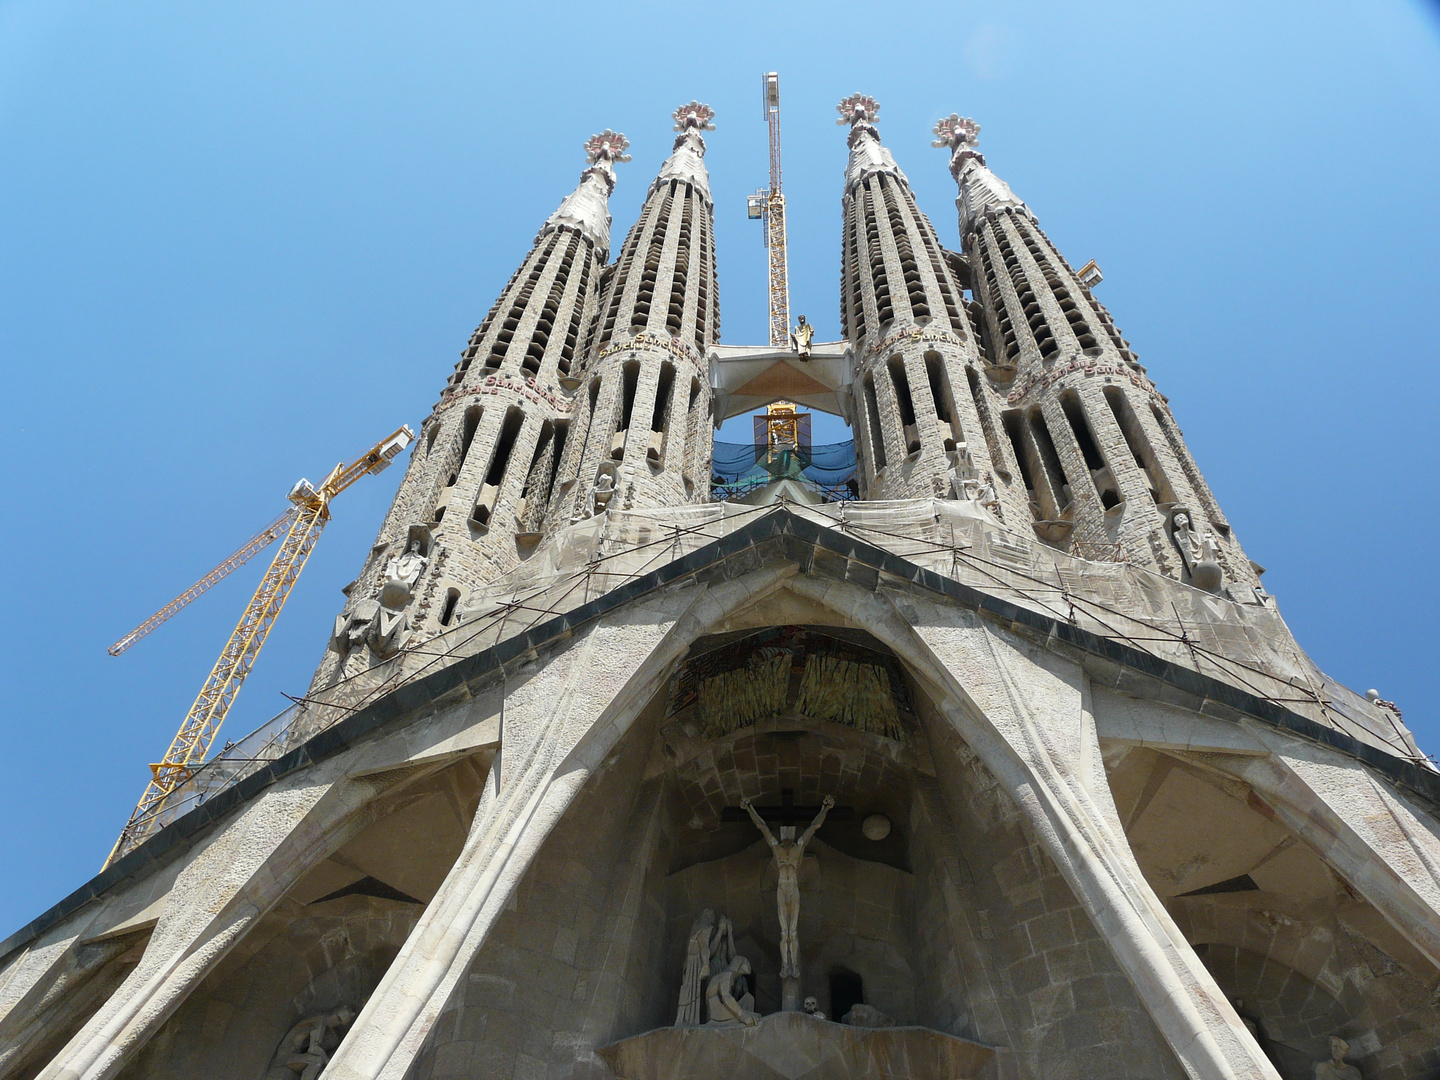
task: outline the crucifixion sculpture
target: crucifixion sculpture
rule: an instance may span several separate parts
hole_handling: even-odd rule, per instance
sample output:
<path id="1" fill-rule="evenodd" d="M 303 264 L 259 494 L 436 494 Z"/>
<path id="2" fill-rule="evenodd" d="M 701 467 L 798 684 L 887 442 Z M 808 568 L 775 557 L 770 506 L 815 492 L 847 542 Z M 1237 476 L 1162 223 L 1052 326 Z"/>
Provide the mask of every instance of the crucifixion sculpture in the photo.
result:
<path id="1" fill-rule="evenodd" d="M 771 848 L 778 874 L 777 905 L 781 935 L 781 965 L 779 975 L 782 980 L 800 978 L 798 935 L 799 905 L 799 873 L 804 849 L 823 822 L 830 809 L 835 805 L 833 797 L 826 795 L 819 812 L 800 838 L 796 839 L 794 825 L 782 825 L 778 841 L 749 799 L 742 799 L 741 806 L 748 814 Z"/>

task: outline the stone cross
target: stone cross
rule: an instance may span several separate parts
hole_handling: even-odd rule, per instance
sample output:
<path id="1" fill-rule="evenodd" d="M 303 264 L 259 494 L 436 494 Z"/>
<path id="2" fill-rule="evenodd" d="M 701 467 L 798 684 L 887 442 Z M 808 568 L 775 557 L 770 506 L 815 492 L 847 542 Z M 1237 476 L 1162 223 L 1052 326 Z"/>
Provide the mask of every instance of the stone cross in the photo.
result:
<path id="1" fill-rule="evenodd" d="M 778 824 L 783 827 L 796 825 L 801 822 L 813 820 L 822 808 L 820 804 L 810 805 L 797 805 L 794 801 L 794 788 L 782 788 L 780 805 L 763 806 L 753 805 L 754 810 L 768 823 Z M 726 806 L 722 812 L 722 821 L 729 822 L 750 820 L 747 811 L 740 806 Z M 850 806 L 832 806 L 826 818 L 832 821 L 850 820 L 854 814 L 854 808 Z"/>

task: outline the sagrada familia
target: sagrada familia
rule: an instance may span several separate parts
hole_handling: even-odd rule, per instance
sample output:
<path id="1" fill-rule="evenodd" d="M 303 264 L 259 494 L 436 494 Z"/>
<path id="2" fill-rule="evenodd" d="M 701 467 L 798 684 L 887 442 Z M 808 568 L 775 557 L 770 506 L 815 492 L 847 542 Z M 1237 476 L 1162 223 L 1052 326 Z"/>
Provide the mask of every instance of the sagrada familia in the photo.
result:
<path id="1" fill-rule="evenodd" d="M 676 138 L 613 262 L 608 203 L 629 143 L 609 130 L 586 143 L 587 165 L 469 341 L 417 436 L 399 492 L 337 618 L 313 685 L 296 707 L 216 757 L 90 881 L 0 945 L 0 1078 L 253 1080 L 851 1078 L 1406 1080 L 1440 1076 L 1440 777 L 1390 702 L 1337 685 L 1301 652 L 1187 447 L 1168 403 L 1098 299 L 1093 267 L 1075 270 L 977 148 L 977 125 L 952 115 L 934 129 L 957 186 L 959 251 L 946 249 L 877 129 L 877 102 L 856 94 L 839 105 L 849 150 L 843 181 L 839 342 L 721 346 L 712 196 L 704 157 L 713 111 L 695 102 L 675 112 Z M 731 500 L 712 489 L 715 427 L 781 399 L 841 415 L 854 430 L 853 498 L 826 496 L 792 475 Z"/>

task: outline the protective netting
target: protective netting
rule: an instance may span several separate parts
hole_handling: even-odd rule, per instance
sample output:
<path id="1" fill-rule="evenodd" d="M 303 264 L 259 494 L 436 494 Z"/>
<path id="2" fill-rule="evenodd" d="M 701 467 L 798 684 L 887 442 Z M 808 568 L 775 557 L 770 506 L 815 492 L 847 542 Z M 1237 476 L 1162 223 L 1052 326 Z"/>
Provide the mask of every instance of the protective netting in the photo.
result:
<path id="1" fill-rule="evenodd" d="M 799 447 L 783 447 L 772 451 L 766 445 L 714 442 L 712 490 L 716 498 L 723 499 L 741 496 L 753 489 L 786 478 L 810 484 L 821 492 L 826 501 L 850 500 L 856 497 L 856 451 L 852 441 Z"/>

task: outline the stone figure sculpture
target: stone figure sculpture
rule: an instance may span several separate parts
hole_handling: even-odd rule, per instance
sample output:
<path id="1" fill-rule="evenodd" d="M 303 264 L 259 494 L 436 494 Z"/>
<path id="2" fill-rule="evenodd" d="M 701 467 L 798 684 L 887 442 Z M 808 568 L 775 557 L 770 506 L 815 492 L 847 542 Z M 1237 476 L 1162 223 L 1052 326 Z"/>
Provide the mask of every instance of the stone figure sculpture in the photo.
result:
<path id="1" fill-rule="evenodd" d="M 810 358 L 814 335 L 814 326 L 807 322 L 806 316 L 798 315 L 798 325 L 790 331 L 790 340 L 792 348 L 803 361 Z"/>
<path id="2" fill-rule="evenodd" d="M 794 826 L 782 826 L 780 840 L 775 838 L 749 799 L 742 799 L 741 804 L 771 847 L 778 873 L 777 904 L 781 934 L 781 966 L 779 974 L 781 979 L 798 979 L 800 975 L 798 938 L 799 900 L 799 872 L 804 849 L 823 822 L 835 799 L 827 794 L 822 801 L 822 809 L 797 841 Z"/>
<path id="3" fill-rule="evenodd" d="M 733 959 L 736 954 L 734 939 L 733 923 L 729 916 L 722 914 L 717 921 L 710 952 L 709 965 L 711 971 L 719 971 Z"/>
<path id="4" fill-rule="evenodd" d="M 962 442 L 956 449 L 949 452 L 950 467 L 947 472 L 948 482 L 948 492 L 937 491 L 937 496 L 946 494 L 957 499 L 976 500 L 979 488 L 978 474 L 967 446 Z"/>
<path id="5" fill-rule="evenodd" d="M 1362 1080 L 1361 1073 L 1356 1067 L 1345 1062 L 1344 1057 L 1349 1051 L 1349 1045 L 1345 1040 L 1337 1036 L 1331 1036 L 1329 1042 L 1331 1059 L 1318 1063 L 1315 1067 L 1315 1080 Z"/>
<path id="6" fill-rule="evenodd" d="M 977 487 L 973 499 L 986 509 L 990 511 L 1003 521 L 1000 505 L 994 484 L 993 474 L 987 471 Z"/>
<path id="7" fill-rule="evenodd" d="M 1223 583 L 1223 572 L 1220 565 L 1216 542 L 1213 533 L 1206 531 L 1201 537 L 1199 548 L 1199 560 L 1191 569 L 1193 585 L 1210 592 L 1218 593 Z"/>
<path id="8" fill-rule="evenodd" d="M 1201 536 L 1196 533 L 1189 512 L 1182 508 L 1177 508 L 1172 515 L 1172 539 L 1191 575 L 1191 583 L 1196 587 L 1211 592 L 1218 592 L 1223 582 L 1223 573 L 1219 563 L 1213 534 L 1207 531 Z"/>
<path id="9" fill-rule="evenodd" d="M 419 539 L 410 540 L 407 550 L 402 554 L 388 560 L 385 571 L 385 581 L 379 597 L 380 604 L 389 610 L 397 611 L 405 607 L 411 600 L 414 588 L 429 561 L 421 554 L 421 543 Z"/>
<path id="10" fill-rule="evenodd" d="M 702 1023 L 701 1009 L 706 983 L 711 971 L 710 962 L 715 939 L 721 935 L 715 925 L 715 917 L 712 910 L 704 909 L 692 925 L 687 942 L 685 966 L 675 1024 L 679 1026 L 693 1026 Z"/>
<path id="11" fill-rule="evenodd" d="M 410 639 L 410 627 L 408 614 L 404 612 L 392 612 L 382 607 L 376 614 L 367 640 L 375 655 L 382 658 L 390 656 L 404 647 Z"/>
<path id="12" fill-rule="evenodd" d="M 753 1026 L 758 1022 L 759 1016 L 735 997 L 733 991 L 740 977 L 751 973 L 751 966 L 744 956 L 735 956 L 725 967 L 710 977 L 706 990 L 706 1000 L 709 1024 L 715 1026 L 742 1023 L 747 1026 Z"/>
<path id="13" fill-rule="evenodd" d="M 362 645 L 368 645 L 376 657 L 388 657 L 404 647 L 411 637 L 408 613 L 389 610 L 373 599 L 363 599 L 347 612 L 337 616 L 330 646 L 342 657 L 348 657 Z"/>
<path id="14" fill-rule="evenodd" d="M 281 1041 L 265 1074 L 267 1080 L 317 1080 L 357 1013 L 348 1007 L 342 1007 L 335 1012 L 308 1017 L 296 1024 Z"/>
<path id="15" fill-rule="evenodd" d="M 608 463 L 601 466 L 595 481 L 586 497 L 583 518 L 592 518 L 605 512 L 616 488 L 616 476 L 612 467 Z"/>
<path id="16" fill-rule="evenodd" d="M 685 966 L 675 1024 L 679 1026 L 697 1026 L 705 1022 L 703 1008 L 706 998 L 707 981 L 713 972 L 719 972 L 729 965 L 736 955 L 732 920 L 723 914 L 717 921 L 712 909 L 704 909 L 692 925 L 687 941 Z M 743 992 L 736 997 L 744 997 Z"/>
<path id="17" fill-rule="evenodd" d="M 807 996 L 804 1000 L 802 1008 L 805 1013 L 820 1020 L 827 1020 L 827 1015 L 818 1008 L 818 999 L 814 996 Z"/>
<path id="18" fill-rule="evenodd" d="M 1200 550 L 1199 541 L 1196 535 L 1188 512 L 1182 509 L 1176 509 L 1172 518 L 1172 538 L 1187 567 L 1192 565 L 1199 560 Z"/>
<path id="19" fill-rule="evenodd" d="M 372 624 L 380 608 L 378 602 L 372 599 L 363 599 L 354 605 L 349 611 L 337 616 L 332 637 L 332 646 L 340 655 L 344 656 L 365 643 L 370 633 Z"/>

